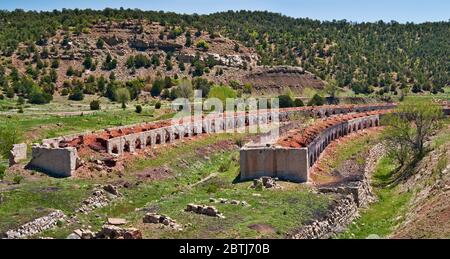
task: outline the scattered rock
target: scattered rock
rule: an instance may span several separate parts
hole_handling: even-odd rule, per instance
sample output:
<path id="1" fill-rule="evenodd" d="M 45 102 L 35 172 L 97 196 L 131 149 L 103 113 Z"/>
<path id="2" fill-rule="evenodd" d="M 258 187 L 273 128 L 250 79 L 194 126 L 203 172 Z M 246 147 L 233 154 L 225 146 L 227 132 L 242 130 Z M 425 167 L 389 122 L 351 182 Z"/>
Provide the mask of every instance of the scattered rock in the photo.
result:
<path id="1" fill-rule="evenodd" d="M 185 210 L 187 212 L 193 212 L 199 214 L 201 214 L 213 217 L 225 218 L 218 210 L 218 209 L 212 206 L 197 205 L 193 204 L 188 204 Z"/>
<path id="2" fill-rule="evenodd" d="M 107 220 L 109 225 L 115 225 L 115 226 L 119 225 L 123 225 L 127 224 L 127 221 L 125 219 L 121 218 L 108 218 L 108 220 Z"/>
<path id="3" fill-rule="evenodd" d="M 85 213 L 85 214 L 95 209 L 103 207 L 107 205 L 115 199 L 119 197 L 118 196 L 106 191 L 105 191 L 103 187 L 102 189 L 98 189 L 94 190 L 93 195 L 82 202 L 82 206 L 76 211 L 78 212 Z"/>
<path id="4" fill-rule="evenodd" d="M 117 187 L 113 185 L 110 184 L 103 187 L 103 189 L 109 193 L 110 193 L 117 196 L 121 196 L 121 194 L 119 192 Z"/>
<path id="5" fill-rule="evenodd" d="M 154 213 L 148 213 L 144 216 L 143 221 L 143 223 L 160 224 L 167 226 L 173 229 L 178 231 L 182 231 L 182 227 L 174 220 L 167 216 Z"/>
<path id="6" fill-rule="evenodd" d="M 52 212 L 45 216 L 36 219 L 23 225 L 16 229 L 7 231 L 5 235 L 6 239 L 19 239 L 29 237 L 35 235 L 39 233 L 57 226 L 58 222 L 65 220 L 66 216 L 62 211 L 57 210 Z"/>
<path id="7" fill-rule="evenodd" d="M 277 189 L 282 187 L 278 185 L 276 181 L 278 180 L 277 178 L 267 177 L 262 177 L 258 179 L 254 179 L 253 183 L 254 184 L 250 187 L 255 189 L 260 188 L 259 186 L 263 187 L 267 189 L 272 189 L 270 188 Z"/>
<path id="8" fill-rule="evenodd" d="M 210 198 L 210 202 L 215 203 L 227 204 L 236 205 L 249 206 L 249 205 L 246 201 L 232 200 L 228 201 L 230 200 L 223 198 L 218 199 Z"/>
<path id="9" fill-rule="evenodd" d="M 135 228 L 121 228 L 116 226 L 110 225 L 104 225 L 100 231 L 96 234 L 95 233 L 94 239 L 142 239 L 142 235 L 141 231 Z"/>
<path id="10" fill-rule="evenodd" d="M 82 238 L 78 235 L 74 233 L 72 233 L 68 235 L 66 239 L 80 239 Z"/>
<path id="11" fill-rule="evenodd" d="M 83 229 L 77 229 L 66 238 L 68 239 L 93 239 L 94 237 L 94 233 L 92 231 Z"/>

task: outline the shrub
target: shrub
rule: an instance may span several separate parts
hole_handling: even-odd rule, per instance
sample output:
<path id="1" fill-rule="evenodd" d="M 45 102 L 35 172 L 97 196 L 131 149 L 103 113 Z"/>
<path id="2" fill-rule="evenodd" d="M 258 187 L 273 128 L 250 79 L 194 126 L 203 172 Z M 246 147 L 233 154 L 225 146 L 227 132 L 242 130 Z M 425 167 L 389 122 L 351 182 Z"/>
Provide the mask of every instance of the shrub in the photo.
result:
<path id="1" fill-rule="evenodd" d="M 279 107 L 282 108 L 289 108 L 294 106 L 294 102 L 290 96 L 288 95 L 280 95 L 279 97 L 278 95 L 279 103 Z"/>
<path id="2" fill-rule="evenodd" d="M 5 175 L 6 167 L 6 166 L 0 164 L 0 180 L 3 180 Z"/>
<path id="3" fill-rule="evenodd" d="M 49 93 L 44 93 L 40 90 L 34 90 L 29 96 L 29 103 L 34 104 L 44 104 L 48 103 L 53 99 L 52 95 L 48 94 Z"/>
<path id="4" fill-rule="evenodd" d="M 62 96 L 67 96 L 69 93 L 69 89 L 65 88 L 63 90 L 62 88 L 61 95 Z"/>
<path id="5" fill-rule="evenodd" d="M 303 101 L 300 99 L 295 99 L 294 104 L 295 107 L 303 107 L 304 105 Z"/>
<path id="6" fill-rule="evenodd" d="M 155 81 L 154 81 L 150 92 L 152 97 L 155 97 L 160 95 L 163 88 L 164 81 L 162 80 L 157 80 Z"/>
<path id="7" fill-rule="evenodd" d="M 237 138 L 235 141 L 235 143 L 239 148 L 243 147 L 244 143 L 244 142 L 243 138 L 239 138 L 241 137 Z"/>
<path id="8" fill-rule="evenodd" d="M 17 101 L 17 105 L 23 105 L 25 102 L 24 98 L 21 96 L 20 96 Z"/>
<path id="9" fill-rule="evenodd" d="M 99 49 L 103 49 L 104 45 L 104 40 L 100 38 L 99 38 L 96 44 L 96 47 Z"/>
<path id="10" fill-rule="evenodd" d="M 252 92 L 252 88 L 253 88 L 252 84 L 248 83 L 244 84 L 243 92 L 246 94 L 251 94 Z"/>
<path id="11" fill-rule="evenodd" d="M 15 94 L 14 89 L 11 87 L 9 87 L 6 91 L 6 97 L 11 98 L 9 99 L 14 98 Z"/>
<path id="12" fill-rule="evenodd" d="M 196 47 L 200 49 L 205 50 L 205 51 L 209 49 L 209 45 L 206 41 L 202 40 L 200 40 L 196 43 Z"/>
<path id="13" fill-rule="evenodd" d="M 141 105 L 137 105 L 135 111 L 135 112 L 139 114 L 142 113 L 142 106 Z"/>
<path id="14" fill-rule="evenodd" d="M 8 157 L 9 152 L 14 144 L 19 142 L 21 133 L 19 132 L 17 127 L 13 124 L 8 122 L 0 124 L 0 157 L 3 157 L 2 156 L 6 158 Z"/>
<path id="15" fill-rule="evenodd" d="M 13 182 L 13 183 L 17 185 L 18 184 L 19 184 L 23 181 L 24 177 L 20 175 L 16 175 L 15 177 L 14 175 Z"/>
<path id="16" fill-rule="evenodd" d="M 128 89 L 126 88 L 120 88 L 115 91 L 115 100 L 121 103 L 122 105 L 122 109 L 124 109 L 126 108 L 126 104 L 130 99 L 130 93 Z"/>
<path id="17" fill-rule="evenodd" d="M 155 105 L 155 109 L 160 109 L 161 107 L 161 102 L 158 101 Z"/>
<path id="18" fill-rule="evenodd" d="M 320 106 L 324 105 L 325 101 L 325 99 L 319 95 L 317 94 L 315 94 L 312 99 L 308 102 L 308 106 Z"/>
<path id="19" fill-rule="evenodd" d="M 99 110 L 101 109 L 100 102 L 99 100 L 94 100 L 90 102 L 90 109 L 93 110 Z"/>
<path id="20" fill-rule="evenodd" d="M 77 87 L 77 89 L 76 87 L 70 96 L 69 94 L 69 100 L 78 101 L 80 101 L 84 99 L 84 94 L 82 90 L 82 89 Z"/>

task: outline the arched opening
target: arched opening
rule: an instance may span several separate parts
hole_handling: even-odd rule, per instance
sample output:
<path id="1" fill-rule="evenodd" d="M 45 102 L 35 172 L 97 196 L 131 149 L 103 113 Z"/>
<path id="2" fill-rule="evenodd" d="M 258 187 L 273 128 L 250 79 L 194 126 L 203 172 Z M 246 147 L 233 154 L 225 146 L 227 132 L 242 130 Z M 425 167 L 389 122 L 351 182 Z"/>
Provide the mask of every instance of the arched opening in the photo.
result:
<path id="1" fill-rule="evenodd" d="M 142 148 L 141 143 L 140 137 L 139 139 L 138 137 L 135 141 L 135 148 L 137 149 L 141 149 Z"/>
<path id="2" fill-rule="evenodd" d="M 151 136 L 148 136 L 146 139 L 146 146 L 150 146 L 151 144 Z"/>
<path id="3" fill-rule="evenodd" d="M 161 135 L 159 134 L 157 134 L 155 138 L 155 144 L 161 144 Z"/>
<path id="4" fill-rule="evenodd" d="M 114 154 L 118 154 L 119 152 L 117 145 L 114 145 L 112 149 L 112 153 Z"/>
<path id="5" fill-rule="evenodd" d="M 124 151 L 126 152 L 130 152 L 130 142 L 128 141 L 126 141 L 124 147 Z"/>

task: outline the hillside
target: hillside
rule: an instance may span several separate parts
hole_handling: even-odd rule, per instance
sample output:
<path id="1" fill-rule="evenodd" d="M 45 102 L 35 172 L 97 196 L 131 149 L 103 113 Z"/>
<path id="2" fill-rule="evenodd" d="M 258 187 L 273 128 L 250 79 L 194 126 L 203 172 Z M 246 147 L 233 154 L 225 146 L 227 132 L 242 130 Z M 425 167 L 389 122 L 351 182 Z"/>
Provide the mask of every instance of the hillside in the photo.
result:
<path id="1" fill-rule="evenodd" d="M 11 96 L 15 94 L 36 100 L 32 103 L 48 102 L 56 91 L 71 96 L 81 91 L 87 94 L 97 93 L 108 96 L 106 85 L 109 81 L 129 85 L 132 97 L 142 90 L 150 91 L 156 80 L 165 80 L 165 89 L 178 84 L 178 77 L 203 78 L 207 80 L 193 82 L 194 88 L 205 89 L 205 84 L 227 84 L 244 93 L 261 94 L 282 93 L 287 86 L 299 93 L 305 87 L 319 89 L 324 87 L 324 81 L 335 82 L 338 87 L 346 88 L 357 94 L 395 95 L 426 92 L 439 93 L 449 86 L 448 59 L 450 50 L 446 36 L 450 31 L 450 23 L 444 22 L 417 24 L 400 24 L 396 22 L 356 23 L 345 21 L 322 22 L 308 19 L 296 19 L 268 12 L 226 12 L 207 15 L 182 15 L 170 13 L 124 9 L 106 9 L 102 11 L 84 10 L 68 10 L 48 12 L 1 11 L 0 30 L 0 49 L 1 53 L 0 80 L 4 95 Z M 159 89 L 154 95 L 161 95 L 163 89 Z M 62 87 L 69 89 L 63 93 Z"/>
<path id="2" fill-rule="evenodd" d="M 185 77 L 190 78 L 201 77 L 214 84 L 232 84 L 237 90 L 246 84 L 250 84 L 255 93 L 281 93 L 288 87 L 298 90 L 308 87 L 321 89 L 324 85 L 321 79 L 299 67 L 265 67 L 258 65 L 259 57 L 253 48 L 246 47 L 237 41 L 226 38 L 217 33 L 212 34 L 190 28 L 183 28 L 176 26 L 164 26 L 156 22 L 129 20 L 121 22 L 106 22 L 100 20 L 79 32 L 69 29 L 58 29 L 52 36 L 40 39 L 35 42 L 20 43 L 15 51 L 5 61 L 7 69 L 3 68 L 4 92 L 8 92 L 7 74 L 16 74 L 12 71 L 17 69 L 18 75 L 25 75 L 35 81 L 47 92 L 65 94 L 62 89 L 67 88 L 70 94 L 79 85 L 86 94 L 104 93 L 105 88 L 99 89 L 98 82 L 100 78 L 124 82 L 132 81 L 138 79 L 144 83 L 143 87 L 150 91 L 152 82 L 161 78 L 169 78 L 176 79 Z M 17 94 L 28 94 L 21 89 L 25 83 L 21 80 L 14 80 L 15 76 L 11 76 L 11 86 Z"/>

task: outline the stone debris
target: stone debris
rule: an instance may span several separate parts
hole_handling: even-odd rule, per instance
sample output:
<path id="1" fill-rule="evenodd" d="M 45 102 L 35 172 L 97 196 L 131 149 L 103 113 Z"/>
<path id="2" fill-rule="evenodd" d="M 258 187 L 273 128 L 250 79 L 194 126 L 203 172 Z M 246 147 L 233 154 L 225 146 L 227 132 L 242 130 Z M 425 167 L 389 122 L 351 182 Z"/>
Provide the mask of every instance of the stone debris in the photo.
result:
<path id="1" fill-rule="evenodd" d="M 142 239 L 142 235 L 141 231 L 135 228 L 123 228 L 116 226 L 107 224 L 103 226 L 99 232 L 95 233 L 89 230 L 77 229 L 66 238 L 68 239 Z"/>
<path id="2" fill-rule="evenodd" d="M 233 200 L 229 200 L 224 198 L 214 199 L 216 198 L 210 198 L 209 202 L 214 203 L 229 204 L 234 205 L 251 206 L 245 201 Z"/>
<path id="3" fill-rule="evenodd" d="M 115 225 L 115 226 L 119 225 L 123 225 L 127 224 L 127 221 L 125 219 L 121 218 L 108 218 L 108 220 L 107 220 L 109 225 Z"/>
<path id="4" fill-rule="evenodd" d="M 81 229 L 75 229 L 73 233 L 68 236 L 67 239 L 93 239 L 95 235 L 95 233 L 89 230 Z"/>
<path id="5" fill-rule="evenodd" d="M 201 214 L 213 217 L 225 218 L 218 210 L 218 209 L 213 206 L 198 205 L 192 204 L 188 204 L 185 210 L 187 212 L 193 212 L 199 214 Z"/>
<path id="6" fill-rule="evenodd" d="M 101 230 L 97 233 L 95 234 L 94 239 L 142 239 L 142 235 L 141 231 L 135 228 L 123 228 L 111 225 L 104 225 Z"/>
<path id="7" fill-rule="evenodd" d="M 116 196 L 121 196 L 121 194 L 119 192 L 117 187 L 113 185 L 109 184 L 110 185 L 105 185 L 103 188 L 103 190 L 107 191 L 107 192 Z"/>
<path id="8" fill-rule="evenodd" d="M 20 143 L 22 144 L 14 144 L 9 154 L 9 165 L 10 167 L 14 165 L 27 158 L 27 145 L 24 143 Z"/>
<path id="9" fill-rule="evenodd" d="M 39 233 L 57 226 L 58 222 L 64 221 L 66 219 L 66 215 L 61 211 L 57 210 L 52 212 L 45 216 L 36 219 L 21 226 L 16 229 L 7 231 L 5 235 L 6 239 L 21 239 L 33 236 Z"/>
<path id="10" fill-rule="evenodd" d="M 154 213 L 148 213 L 144 216 L 143 221 L 143 223 L 158 224 L 160 224 L 171 228 L 178 231 L 182 231 L 183 230 L 181 226 L 174 220 L 167 216 Z"/>
<path id="11" fill-rule="evenodd" d="M 254 179 L 253 181 L 253 185 L 250 187 L 256 189 L 260 187 L 263 187 L 267 189 L 271 189 L 271 188 L 275 189 L 279 189 L 282 187 L 277 184 L 278 178 L 266 177 L 266 176 L 258 179 Z"/>
<path id="12" fill-rule="evenodd" d="M 118 191 L 117 187 L 116 187 L 112 185 L 107 185 L 99 189 L 94 190 L 93 195 L 82 202 L 82 206 L 78 209 L 77 208 L 77 212 L 85 213 L 86 214 L 91 211 L 95 209 L 107 206 L 109 203 L 116 199 L 121 195 Z"/>

